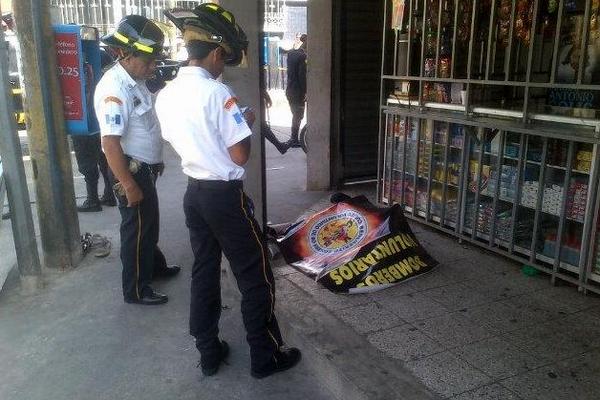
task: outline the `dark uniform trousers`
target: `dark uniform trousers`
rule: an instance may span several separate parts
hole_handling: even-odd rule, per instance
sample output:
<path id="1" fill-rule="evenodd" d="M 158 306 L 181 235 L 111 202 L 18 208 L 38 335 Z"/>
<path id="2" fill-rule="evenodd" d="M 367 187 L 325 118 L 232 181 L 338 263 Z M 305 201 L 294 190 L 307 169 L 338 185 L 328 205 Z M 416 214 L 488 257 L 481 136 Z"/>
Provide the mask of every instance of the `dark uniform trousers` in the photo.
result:
<path id="1" fill-rule="evenodd" d="M 198 181 L 190 178 L 184 198 L 184 209 L 194 257 L 191 288 L 190 334 L 196 338 L 196 346 L 203 357 L 213 357 L 220 351 L 218 335 L 218 327 L 221 310 L 220 269 L 222 251 L 228 260 L 242 296 L 241 309 L 251 353 L 252 369 L 259 369 L 274 359 L 276 350 L 283 344 L 277 321 L 274 314 L 275 290 L 274 278 L 268 260 L 264 240 L 258 224 L 254 218 L 251 200 L 244 194 L 242 181 Z"/>
<path id="2" fill-rule="evenodd" d="M 104 179 L 105 190 L 109 190 L 112 186 L 109 174 L 109 170 L 106 158 L 101 148 L 101 139 L 99 133 L 94 135 L 73 135 L 72 140 L 79 171 L 84 177 L 87 184 L 92 185 L 97 189 L 97 185 L 99 178 L 99 170 Z"/>
<path id="3" fill-rule="evenodd" d="M 155 184 L 158 169 L 158 165 L 151 165 L 142 162 L 139 170 L 132 176 L 143 193 L 143 201 L 135 207 L 127 207 L 127 201 L 126 197 L 115 192 L 118 200 L 120 213 L 122 219 L 120 228 L 122 273 L 123 294 L 126 299 L 139 299 L 150 291 L 150 284 L 154 272 L 166 267 L 166 261 L 164 256 L 157 244 L 159 239 L 159 204 Z"/>

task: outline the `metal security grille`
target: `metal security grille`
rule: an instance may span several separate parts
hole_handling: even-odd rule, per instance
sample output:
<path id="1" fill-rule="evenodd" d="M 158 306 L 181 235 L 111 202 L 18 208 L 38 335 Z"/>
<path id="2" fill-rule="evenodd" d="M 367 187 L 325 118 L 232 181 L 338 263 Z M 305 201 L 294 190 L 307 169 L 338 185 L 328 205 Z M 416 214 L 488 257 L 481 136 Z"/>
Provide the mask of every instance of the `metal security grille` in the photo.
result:
<path id="1" fill-rule="evenodd" d="M 60 22 L 64 24 L 73 23 L 97 27 L 102 34 L 108 33 L 123 16 L 131 14 L 135 14 L 142 15 L 148 18 L 165 23 L 169 22 L 163 14 L 164 10 L 177 7 L 182 8 L 192 8 L 206 1 L 154 0 L 51 0 L 51 6 L 58 10 L 61 20 Z"/>
<path id="2" fill-rule="evenodd" d="M 552 276 L 575 284 L 584 290 L 600 291 L 600 260 L 596 254 L 599 199 L 597 195 L 600 133 L 600 0 L 386 0 L 382 72 L 379 186 L 381 202 L 401 204 L 410 217 L 487 248 L 536 267 Z"/>

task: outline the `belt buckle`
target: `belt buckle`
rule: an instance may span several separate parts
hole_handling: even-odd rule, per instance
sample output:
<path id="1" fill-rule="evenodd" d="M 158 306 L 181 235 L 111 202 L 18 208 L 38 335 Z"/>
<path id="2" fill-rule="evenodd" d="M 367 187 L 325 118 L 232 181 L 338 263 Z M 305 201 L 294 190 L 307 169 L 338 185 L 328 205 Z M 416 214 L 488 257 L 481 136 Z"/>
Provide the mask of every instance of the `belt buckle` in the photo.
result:
<path id="1" fill-rule="evenodd" d="M 142 163 L 139 161 L 135 159 L 131 159 L 129 162 L 129 170 L 132 174 L 136 174 L 140 169 L 142 167 Z"/>

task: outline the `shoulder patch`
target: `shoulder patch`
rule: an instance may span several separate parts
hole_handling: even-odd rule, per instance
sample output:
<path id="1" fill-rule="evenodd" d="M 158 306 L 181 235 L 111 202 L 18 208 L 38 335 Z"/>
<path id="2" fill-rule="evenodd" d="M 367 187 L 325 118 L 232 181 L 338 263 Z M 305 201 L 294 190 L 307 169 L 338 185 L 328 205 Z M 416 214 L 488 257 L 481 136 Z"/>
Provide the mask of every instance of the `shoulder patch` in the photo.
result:
<path id="1" fill-rule="evenodd" d="M 238 125 L 242 124 L 242 123 L 244 120 L 244 118 L 240 112 L 238 112 L 233 115 L 233 117 L 234 119 Z"/>
<path id="2" fill-rule="evenodd" d="M 229 111 L 236 103 L 237 105 L 238 99 L 235 97 L 231 97 L 225 102 L 224 106 L 225 110 Z"/>
<path id="3" fill-rule="evenodd" d="M 123 103 L 120 99 L 114 96 L 109 96 L 104 99 L 104 103 L 106 103 L 113 102 L 119 104 L 117 105 L 122 105 Z"/>

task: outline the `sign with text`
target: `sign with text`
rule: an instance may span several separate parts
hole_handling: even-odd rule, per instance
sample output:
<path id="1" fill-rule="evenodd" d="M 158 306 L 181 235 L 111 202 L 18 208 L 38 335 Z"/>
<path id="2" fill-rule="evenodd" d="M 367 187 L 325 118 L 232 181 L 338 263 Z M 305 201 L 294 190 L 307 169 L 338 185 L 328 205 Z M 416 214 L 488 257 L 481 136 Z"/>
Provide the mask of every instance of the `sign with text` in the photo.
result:
<path id="1" fill-rule="evenodd" d="M 82 82 L 80 70 L 80 53 L 79 38 L 76 33 L 55 33 L 55 43 L 57 55 L 57 63 L 59 79 L 63 96 L 64 110 L 65 120 L 82 120 L 84 106 L 82 92 Z"/>
<path id="2" fill-rule="evenodd" d="M 379 290 L 407 280 L 432 270 L 438 263 L 424 250 L 411 230 L 399 206 L 384 208 L 376 207 L 363 196 L 358 196 L 337 203 L 325 210 L 298 221 L 290 227 L 278 243 L 285 260 L 291 265 L 314 278 L 325 287 L 334 292 L 355 293 Z"/>

